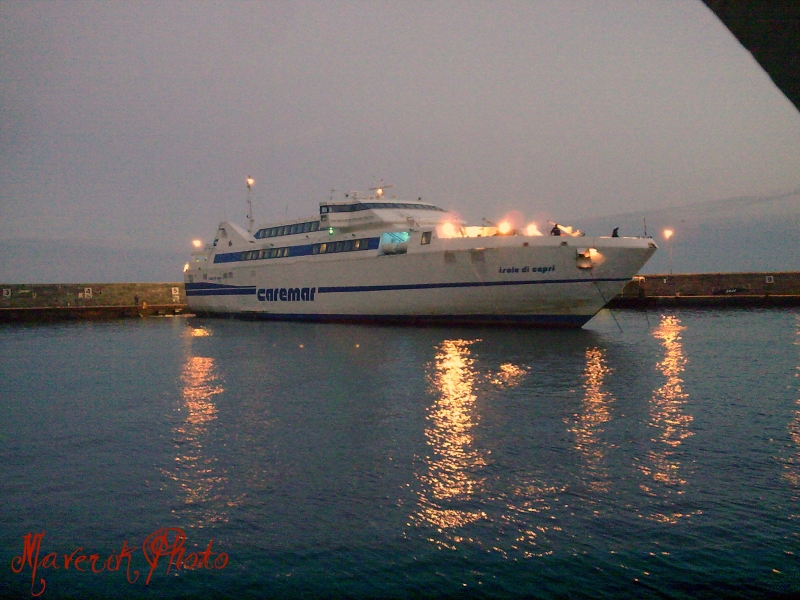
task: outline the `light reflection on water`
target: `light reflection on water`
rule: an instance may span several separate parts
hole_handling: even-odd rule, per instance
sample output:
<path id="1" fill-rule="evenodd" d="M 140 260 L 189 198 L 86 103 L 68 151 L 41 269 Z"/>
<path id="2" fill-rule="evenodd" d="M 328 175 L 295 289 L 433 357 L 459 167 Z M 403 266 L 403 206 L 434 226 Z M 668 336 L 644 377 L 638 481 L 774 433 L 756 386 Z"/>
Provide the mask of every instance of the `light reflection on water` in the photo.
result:
<path id="1" fill-rule="evenodd" d="M 611 371 L 607 364 L 604 349 L 595 347 L 586 349 L 586 365 L 583 375 L 584 396 L 581 405 L 581 413 L 574 416 L 574 423 L 570 430 L 575 436 L 575 448 L 583 460 L 586 482 L 591 489 L 597 492 L 607 492 L 611 484 L 607 469 L 604 463 L 607 451 L 607 444 L 602 440 L 603 425 L 611 419 L 610 406 L 614 401 L 613 395 L 604 389 L 605 379 Z"/>
<path id="2" fill-rule="evenodd" d="M 470 355 L 470 345 L 480 340 L 444 340 L 439 346 L 429 375 L 430 383 L 437 398 L 426 417 L 429 423 L 425 430 L 425 436 L 429 449 L 429 454 L 423 458 L 428 472 L 418 475 L 421 485 L 418 508 L 411 520 L 432 525 L 440 530 L 462 526 L 485 516 L 481 511 L 457 507 L 458 503 L 468 501 L 482 490 L 483 480 L 477 473 L 486 463 L 484 457 L 474 445 L 473 431 L 479 418 L 475 411 L 475 386 L 478 374 L 473 365 L 474 360 Z"/>
<path id="3" fill-rule="evenodd" d="M 507 362 L 500 365 L 498 371 L 494 373 L 489 373 L 487 377 L 490 383 L 502 388 L 510 388 L 518 386 L 529 372 L 528 368 L 517 365 Z"/>
<path id="4" fill-rule="evenodd" d="M 228 482 L 224 467 L 220 466 L 219 459 L 208 452 L 206 442 L 210 427 L 218 417 L 218 410 L 214 398 L 224 392 L 223 378 L 218 369 L 214 358 L 195 355 L 192 346 L 192 338 L 209 337 L 212 333 L 204 327 L 189 327 L 186 346 L 186 355 L 180 379 L 182 384 L 181 392 L 182 402 L 181 413 L 185 415 L 183 421 L 173 430 L 176 453 L 174 470 L 165 474 L 180 485 L 185 506 L 199 511 L 192 517 L 196 525 L 202 527 L 204 523 L 227 522 L 227 515 L 219 509 Z"/>
<path id="5" fill-rule="evenodd" d="M 650 402 L 650 420 L 648 425 L 653 432 L 652 445 L 638 468 L 647 478 L 640 486 L 645 493 L 666 499 L 671 496 L 683 494 L 686 481 L 679 456 L 679 447 L 685 439 L 694 434 L 689 428 L 694 418 L 682 410 L 689 396 L 684 390 L 682 375 L 688 361 L 683 349 L 681 333 L 685 328 L 676 316 L 662 316 L 659 326 L 653 331 L 653 336 L 661 341 L 664 352 L 663 359 L 656 364 L 656 368 L 665 378 L 664 384 L 654 390 Z M 692 515 L 666 510 L 652 513 L 649 518 L 664 522 L 675 523 L 681 518 Z"/>

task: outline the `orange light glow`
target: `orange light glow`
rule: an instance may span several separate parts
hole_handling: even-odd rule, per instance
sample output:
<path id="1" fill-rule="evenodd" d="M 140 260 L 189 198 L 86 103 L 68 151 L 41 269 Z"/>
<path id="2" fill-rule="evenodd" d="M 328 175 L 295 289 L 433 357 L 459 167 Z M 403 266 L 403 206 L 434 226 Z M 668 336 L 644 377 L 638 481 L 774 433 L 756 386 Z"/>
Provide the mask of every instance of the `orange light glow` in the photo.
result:
<path id="1" fill-rule="evenodd" d="M 446 222 L 442 227 L 442 237 L 451 238 L 456 236 L 456 230 L 452 223 Z"/>
<path id="2" fill-rule="evenodd" d="M 663 233 L 664 236 L 666 240 L 670 239 L 674 232 L 670 229 L 665 229 Z"/>
<path id="3" fill-rule="evenodd" d="M 498 226 L 498 230 L 502 235 L 508 234 L 511 230 L 511 224 L 507 221 L 502 221 Z"/>
<path id="4" fill-rule="evenodd" d="M 529 236 L 541 236 L 543 235 L 539 230 L 535 223 L 531 223 L 527 225 L 526 230 L 526 234 Z"/>
<path id="5" fill-rule="evenodd" d="M 194 239 L 192 243 L 195 248 L 200 248 L 202 245 L 202 241 L 198 239 Z"/>

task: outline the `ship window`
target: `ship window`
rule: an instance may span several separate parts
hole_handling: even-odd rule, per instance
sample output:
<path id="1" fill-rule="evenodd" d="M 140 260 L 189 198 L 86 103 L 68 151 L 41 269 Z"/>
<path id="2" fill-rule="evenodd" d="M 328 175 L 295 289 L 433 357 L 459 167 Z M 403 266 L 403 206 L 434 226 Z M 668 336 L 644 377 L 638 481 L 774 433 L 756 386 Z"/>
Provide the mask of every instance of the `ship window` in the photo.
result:
<path id="1" fill-rule="evenodd" d="M 327 244 L 326 243 L 322 243 L 321 245 L 320 243 L 319 252 L 322 253 L 326 253 L 327 248 Z"/>
<path id="2" fill-rule="evenodd" d="M 294 226 L 293 224 L 290 228 L 289 234 L 296 234 L 298 231 L 298 226 L 296 223 Z"/>
<path id="3" fill-rule="evenodd" d="M 426 245 L 431 243 L 432 232 L 431 231 L 427 231 L 422 233 L 421 240 L 421 245 Z"/>
<path id="4" fill-rule="evenodd" d="M 361 240 L 354 240 L 353 243 L 353 248 L 354 250 L 358 250 L 359 249 Z"/>

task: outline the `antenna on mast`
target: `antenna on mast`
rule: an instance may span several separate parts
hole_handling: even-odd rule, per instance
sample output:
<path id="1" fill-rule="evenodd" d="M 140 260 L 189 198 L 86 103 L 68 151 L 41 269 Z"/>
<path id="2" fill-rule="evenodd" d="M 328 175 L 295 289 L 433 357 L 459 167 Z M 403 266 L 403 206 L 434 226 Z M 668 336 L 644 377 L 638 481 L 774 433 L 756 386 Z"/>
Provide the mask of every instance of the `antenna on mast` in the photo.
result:
<path id="1" fill-rule="evenodd" d="M 255 182 L 255 180 L 249 175 L 246 180 L 247 191 L 248 213 L 248 232 L 252 234 L 253 223 L 254 225 L 253 213 L 252 208 L 251 189 Z"/>

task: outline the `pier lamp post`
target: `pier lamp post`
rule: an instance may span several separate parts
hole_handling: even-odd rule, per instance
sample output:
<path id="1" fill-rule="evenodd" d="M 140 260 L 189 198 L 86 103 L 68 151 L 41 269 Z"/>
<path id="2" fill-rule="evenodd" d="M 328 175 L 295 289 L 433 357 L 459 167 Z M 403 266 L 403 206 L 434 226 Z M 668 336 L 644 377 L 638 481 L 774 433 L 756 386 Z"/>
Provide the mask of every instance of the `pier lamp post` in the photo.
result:
<path id="1" fill-rule="evenodd" d="M 672 237 L 674 232 L 670 229 L 665 229 L 663 233 L 664 237 L 668 240 L 669 244 L 669 270 L 671 276 L 673 273 L 673 248 Z"/>
<path id="2" fill-rule="evenodd" d="M 246 184 L 248 192 L 248 199 L 247 197 L 248 205 L 248 224 L 249 222 L 248 232 L 252 233 L 252 230 L 254 222 L 253 216 L 251 196 L 251 189 L 255 182 L 255 180 L 249 175 L 246 180 Z"/>

